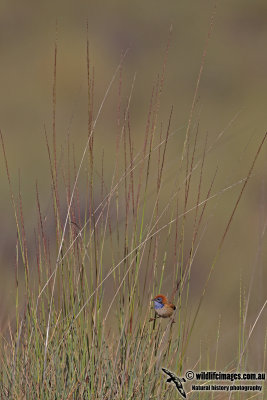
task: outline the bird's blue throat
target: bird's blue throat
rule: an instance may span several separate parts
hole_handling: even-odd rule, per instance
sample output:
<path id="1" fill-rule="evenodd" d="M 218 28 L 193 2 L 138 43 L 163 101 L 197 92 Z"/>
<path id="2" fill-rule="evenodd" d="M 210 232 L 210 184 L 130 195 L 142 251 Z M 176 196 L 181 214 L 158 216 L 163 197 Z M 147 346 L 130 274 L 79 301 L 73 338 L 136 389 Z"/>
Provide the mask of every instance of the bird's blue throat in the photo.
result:
<path id="1" fill-rule="evenodd" d="M 154 302 L 154 309 L 159 309 L 164 307 L 164 306 L 161 302 L 155 301 Z"/>

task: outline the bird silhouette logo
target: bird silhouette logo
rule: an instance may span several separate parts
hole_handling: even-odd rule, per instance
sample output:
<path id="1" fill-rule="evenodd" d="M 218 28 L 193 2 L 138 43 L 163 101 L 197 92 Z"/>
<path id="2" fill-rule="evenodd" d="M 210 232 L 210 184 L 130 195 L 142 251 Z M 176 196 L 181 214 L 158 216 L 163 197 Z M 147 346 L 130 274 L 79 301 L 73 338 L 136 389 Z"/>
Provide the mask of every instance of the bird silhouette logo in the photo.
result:
<path id="1" fill-rule="evenodd" d="M 162 368 L 162 370 L 165 374 L 169 376 L 169 377 L 166 382 L 169 383 L 174 383 L 175 386 L 178 391 L 183 398 L 186 398 L 186 393 L 183 387 L 183 382 L 187 382 L 185 378 L 180 378 L 170 371 L 168 369 Z"/>

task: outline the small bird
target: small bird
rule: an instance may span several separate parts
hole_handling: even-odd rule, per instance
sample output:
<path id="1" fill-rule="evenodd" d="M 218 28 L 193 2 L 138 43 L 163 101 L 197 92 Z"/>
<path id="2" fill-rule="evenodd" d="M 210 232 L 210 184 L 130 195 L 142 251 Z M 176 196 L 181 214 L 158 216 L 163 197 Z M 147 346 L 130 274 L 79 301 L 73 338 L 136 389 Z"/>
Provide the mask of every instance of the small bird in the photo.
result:
<path id="1" fill-rule="evenodd" d="M 151 300 L 154 302 L 154 307 L 156 315 L 156 317 L 168 318 L 171 317 L 171 316 L 176 308 L 176 306 L 170 303 L 166 297 L 166 296 L 159 294 L 161 295 L 157 295 L 154 299 Z"/>

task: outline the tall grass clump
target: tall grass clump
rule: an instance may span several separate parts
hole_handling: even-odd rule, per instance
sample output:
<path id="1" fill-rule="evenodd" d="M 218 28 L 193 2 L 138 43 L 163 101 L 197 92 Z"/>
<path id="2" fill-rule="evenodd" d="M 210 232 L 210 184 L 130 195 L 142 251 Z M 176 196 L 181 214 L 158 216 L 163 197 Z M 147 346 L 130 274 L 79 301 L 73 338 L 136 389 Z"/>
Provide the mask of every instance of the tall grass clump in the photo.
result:
<path id="1" fill-rule="evenodd" d="M 70 137 L 59 158 L 59 143 L 56 120 L 57 42 L 54 59 L 52 128 L 43 127 L 51 179 L 51 214 L 44 213 L 42 200 L 36 183 L 36 201 L 35 254 L 31 251 L 26 233 L 21 191 L 15 194 L 9 170 L 8 153 L 1 133 L 2 147 L 17 231 L 15 321 L 10 321 L 10 329 L 1 336 L 0 390 L 2 399 L 174 399 L 175 389 L 166 384 L 160 372 L 163 365 L 181 377 L 184 372 L 188 347 L 214 266 L 266 136 L 259 145 L 246 177 L 219 191 L 214 191 L 217 169 L 210 174 L 207 168 L 209 154 L 214 151 L 225 131 L 223 130 L 213 142 L 203 133 L 195 114 L 197 94 L 205 59 L 204 53 L 190 113 L 186 126 L 178 130 L 172 124 L 175 107 L 170 105 L 167 121 L 161 121 L 161 103 L 169 45 L 166 49 L 162 69 L 156 79 L 148 102 L 146 123 L 142 133 L 143 142 L 137 139 L 131 112 L 136 79 L 134 75 L 127 95 L 123 98 L 123 67 L 127 52 L 123 54 L 120 62 L 109 83 L 99 107 L 95 103 L 95 80 L 87 41 L 86 57 L 88 93 L 88 134 L 82 153 L 78 158 Z M 225 221 L 225 227 L 218 235 L 218 245 L 195 310 L 190 309 L 190 287 L 193 263 L 208 225 L 208 209 L 211 199 L 238 185 L 239 193 L 233 202 L 232 211 Z M 102 148 L 98 130 L 99 120 L 105 118 L 104 105 L 111 96 L 116 108 L 114 149 Z M 175 317 L 168 320 L 149 320 L 152 315 L 151 297 L 163 291 L 177 306 Z M 241 361 L 244 345 L 236 355 Z M 112 169 L 108 162 L 112 158 L 114 162 Z M 19 272 L 24 269 L 24 280 Z"/>

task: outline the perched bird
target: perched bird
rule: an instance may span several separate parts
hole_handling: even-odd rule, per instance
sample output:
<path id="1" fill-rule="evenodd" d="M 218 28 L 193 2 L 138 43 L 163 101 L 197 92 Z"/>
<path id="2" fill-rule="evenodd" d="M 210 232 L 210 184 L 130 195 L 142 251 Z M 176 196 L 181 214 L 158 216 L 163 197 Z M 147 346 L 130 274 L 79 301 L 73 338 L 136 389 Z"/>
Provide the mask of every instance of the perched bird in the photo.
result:
<path id="1" fill-rule="evenodd" d="M 166 297 L 166 296 L 159 294 L 161 295 L 157 295 L 154 299 L 151 300 L 154 302 L 154 306 L 155 312 L 157 315 L 157 317 L 167 318 L 171 316 L 176 308 L 176 306 L 168 302 L 168 300 Z"/>

